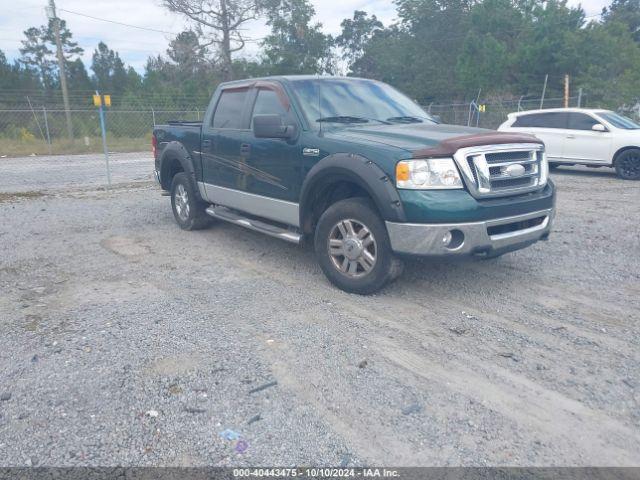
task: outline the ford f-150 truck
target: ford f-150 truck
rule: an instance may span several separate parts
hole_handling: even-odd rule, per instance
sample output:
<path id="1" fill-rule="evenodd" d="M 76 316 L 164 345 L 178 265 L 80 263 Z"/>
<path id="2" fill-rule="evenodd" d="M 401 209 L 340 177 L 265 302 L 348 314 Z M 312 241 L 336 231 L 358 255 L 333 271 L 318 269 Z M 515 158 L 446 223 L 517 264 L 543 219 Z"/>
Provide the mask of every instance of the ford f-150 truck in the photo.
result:
<path id="1" fill-rule="evenodd" d="M 401 273 L 403 256 L 494 256 L 525 247 L 548 237 L 555 212 L 555 195 L 542 142 L 530 135 L 439 124 L 408 97 L 382 82 L 355 78 L 304 76 L 286 76 L 234 81 L 219 85 L 201 122 L 173 122 L 155 128 L 152 141 L 155 159 L 155 175 L 162 189 L 169 192 L 175 220 L 183 230 L 206 228 L 212 219 L 220 219 L 294 243 L 312 241 L 319 264 L 330 281 L 343 290 L 363 294 L 374 293 Z"/>

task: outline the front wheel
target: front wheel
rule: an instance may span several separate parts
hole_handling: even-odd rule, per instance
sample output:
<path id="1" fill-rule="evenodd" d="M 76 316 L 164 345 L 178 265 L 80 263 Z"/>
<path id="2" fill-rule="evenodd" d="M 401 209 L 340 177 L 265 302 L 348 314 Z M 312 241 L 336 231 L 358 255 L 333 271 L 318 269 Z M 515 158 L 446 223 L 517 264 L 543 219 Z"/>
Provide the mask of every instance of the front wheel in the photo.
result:
<path id="1" fill-rule="evenodd" d="M 321 216 L 317 224 L 314 241 L 317 258 L 323 272 L 331 282 L 339 288 L 350 293 L 369 294 L 376 292 L 399 276 L 402 271 L 402 262 L 393 255 L 385 225 L 371 201 L 365 198 L 351 198 L 339 201 L 329 207 Z"/>
<path id="2" fill-rule="evenodd" d="M 615 161 L 614 165 L 617 175 L 621 178 L 627 180 L 640 180 L 640 149 L 629 149 L 618 155 Z"/>

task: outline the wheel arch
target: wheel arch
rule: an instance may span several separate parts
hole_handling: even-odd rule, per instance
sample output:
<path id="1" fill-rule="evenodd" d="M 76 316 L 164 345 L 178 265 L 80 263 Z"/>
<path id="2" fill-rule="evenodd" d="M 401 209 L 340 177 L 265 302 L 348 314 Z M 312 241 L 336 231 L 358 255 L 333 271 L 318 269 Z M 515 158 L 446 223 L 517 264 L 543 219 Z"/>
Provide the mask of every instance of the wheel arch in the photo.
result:
<path id="1" fill-rule="evenodd" d="M 612 158 L 612 165 L 615 166 L 615 163 L 620 154 L 624 153 L 626 151 L 635 149 L 636 150 L 640 150 L 640 146 L 636 146 L 631 145 L 623 147 L 622 147 L 617 150 L 614 154 Z"/>
<path id="2" fill-rule="evenodd" d="M 189 175 L 193 182 L 197 196 L 201 197 L 197 186 L 194 162 L 191 156 L 187 150 L 180 142 L 172 141 L 167 144 L 163 150 L 160 157 L 160 181 L 161 187 L 165 190 L 170 190 L 173 177 L 178 173 L 182 171 Z"/>
<path id="3" fill-rule="evenodd" d="M 391 178 L 374 163 L 361 155 L 342 153 L 326 156 L 310 170 L 303 183 L 300 199 L 300 224 L 303 232 L 307 234 L 312 233 L 319 216 L 332 204 L 339 200 L 356 196 L 366 196 L 371 198 L 383 220 L 395 221 L 399 222 L 406 221 L 405 213 Z M 340 193 L 341 188 L 349 188 L 349 194 Z"/>

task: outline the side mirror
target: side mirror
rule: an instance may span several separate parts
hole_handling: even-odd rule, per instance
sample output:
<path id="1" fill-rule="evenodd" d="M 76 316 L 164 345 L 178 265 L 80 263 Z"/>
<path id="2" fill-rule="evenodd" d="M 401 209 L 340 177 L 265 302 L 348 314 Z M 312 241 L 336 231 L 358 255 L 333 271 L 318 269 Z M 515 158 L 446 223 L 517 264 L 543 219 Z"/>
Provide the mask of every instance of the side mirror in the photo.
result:
<path id="1" fill-rule="evenodd" d="M 253 116 L 253 132 L 256 138 L 279 138 L 288 139 L 294 137 L 296 133 L 296 129 L 295 125 L 287 125 L 283 124 L 282 117 L 276 114 L 262 114 Z"/>
<path id="2" fill-rule="evenodd" d="M 442 122 L 441 116 L 439 115 L 432 114 L 431 116 L 436 123 L 441 124 Z"/>
<path id="3" fill-rule="evenodd" d="M 592 126 L 592 130 L 594 131 L 601 132 L 606 132 L 607 130 L 605 126 L 599 123 L 597 123 Z"/>

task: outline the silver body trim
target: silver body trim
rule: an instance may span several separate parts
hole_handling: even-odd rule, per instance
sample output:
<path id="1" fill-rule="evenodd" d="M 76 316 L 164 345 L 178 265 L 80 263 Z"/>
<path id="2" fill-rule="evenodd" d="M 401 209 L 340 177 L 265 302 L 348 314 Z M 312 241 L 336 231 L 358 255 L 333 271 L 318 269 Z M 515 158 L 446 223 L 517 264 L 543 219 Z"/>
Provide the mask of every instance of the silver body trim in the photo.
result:
<path id="1" fill-rule="evenodd" d="M 537 241 L 549 234 L 555 213 L 555 209 L 548 209 L 521 215 L 479 222 L 452 224 L 422 224 L 385 222 L 393 251 L 399 253 L 428 256 L 464 255 L 469 254 L 521 248 L 529 243 Z M 528 220 L 545 216 L 541 224 L 523 229 L 505 233 L 489 235 L 488 228 L 496 226 Z M 457 230 L 464 234 L 464 241 L 455 248 L 449 248 L 443 244 L 443 237 L 452 230 Z"/>
<path id="2" fill-rule="evenodd" d="M 299 227 L 299 204 L 291 202 L 214 185 L 202 182 L 198 182 L 198 187 L 201 194 L 202 198 L 214 204 L 219 205 L 241 211 L 256 216 L 261 217 L 296 227 Z"/>

